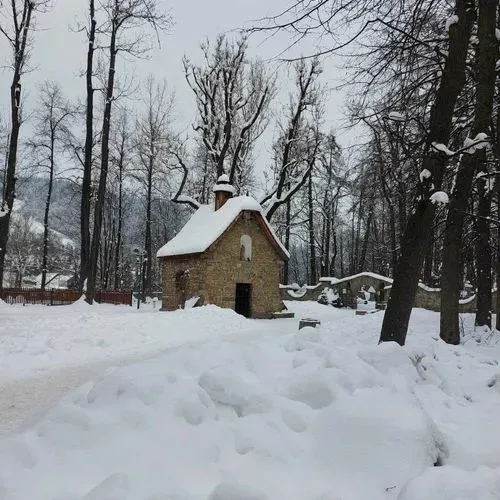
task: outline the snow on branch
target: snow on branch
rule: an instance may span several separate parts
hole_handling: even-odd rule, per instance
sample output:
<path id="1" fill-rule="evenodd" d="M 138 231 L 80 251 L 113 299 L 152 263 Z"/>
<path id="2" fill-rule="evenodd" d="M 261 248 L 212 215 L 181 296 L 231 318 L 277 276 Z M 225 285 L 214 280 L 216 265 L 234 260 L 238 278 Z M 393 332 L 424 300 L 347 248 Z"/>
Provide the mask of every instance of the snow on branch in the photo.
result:
<path id="1" fill-rule="evenodd" d="M 449 203 L 449 199 L 448 194 L 442 191 L 437 191 L 431 195 L 429 199 L 430 199 L 431 203 L 439 205 L 445 205 Z"/>
<path id="2" fill-rule="evenodd" d="M 448 156 L 454 156 L 456 153 L 448 148 L 447 146 L 441 143 L 432 142 L 431 146 L 437 151 L 445 154 Z"/>
<path id="3" fill-rule="evenodd" d="M 176 203 L 185 204 L 196 210 L 200 207 L 200 203 L 192 197 L 182 194 L 186 183 L 189 171 L 182 158 L 177 152 L 172 150 L 171 152 L 176 158 L 179 166 L 182 171 L 182 179 L 177 192 L 172 198 L 172 201 Z"/>
<path id="4" fill-rule="evenodd" d="M 465 153 L 473 154 L 477 151 L 488 147 L 489 143 L 489 139 L 487 134 L 483 132 L 479 133 L 473 138 L 468 137 L 465 139 L 463 149 Z"/>

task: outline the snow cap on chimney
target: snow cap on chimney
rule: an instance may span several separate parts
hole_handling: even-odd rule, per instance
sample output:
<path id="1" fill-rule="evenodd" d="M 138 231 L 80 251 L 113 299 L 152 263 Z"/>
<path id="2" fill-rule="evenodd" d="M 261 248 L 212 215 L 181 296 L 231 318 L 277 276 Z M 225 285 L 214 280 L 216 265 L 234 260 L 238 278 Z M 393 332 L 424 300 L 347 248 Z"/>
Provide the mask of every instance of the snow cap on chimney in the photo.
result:
<path id="1" fill-rule="evenodd" d="M 216 184 L 214 185 L 213 190 L 215 194 L 215 209 L 216 211 L 224 205 L 228 199 L 232 198 L 235 191 L 234 187 L 230 184 L 230 180 L 228 174 L 222 174 L 218 179 Z"/>

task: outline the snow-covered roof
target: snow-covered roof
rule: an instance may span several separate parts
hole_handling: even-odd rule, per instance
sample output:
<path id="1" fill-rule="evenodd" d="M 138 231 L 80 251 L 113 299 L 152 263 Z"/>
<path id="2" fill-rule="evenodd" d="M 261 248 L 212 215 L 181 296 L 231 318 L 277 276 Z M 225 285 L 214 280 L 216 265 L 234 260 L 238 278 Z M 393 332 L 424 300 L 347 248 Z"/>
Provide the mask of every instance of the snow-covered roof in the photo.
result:
<path id="1" fill-rule="evenodd" d="M 204 252 L 226 231 L 241 212 L 246 210 L 258 213 L 274 241 L 284 255 L 289 257 L 289 253 L 282 244 L 265 218 L 262 214 L 262 207 L 254 198 L 247 196 L 239 196 L 230 199 L 215 212 L 214 204 L 202 205 L 200 207 L 176 236 L 158 250 L 157 257 L 166 257 Z"/>

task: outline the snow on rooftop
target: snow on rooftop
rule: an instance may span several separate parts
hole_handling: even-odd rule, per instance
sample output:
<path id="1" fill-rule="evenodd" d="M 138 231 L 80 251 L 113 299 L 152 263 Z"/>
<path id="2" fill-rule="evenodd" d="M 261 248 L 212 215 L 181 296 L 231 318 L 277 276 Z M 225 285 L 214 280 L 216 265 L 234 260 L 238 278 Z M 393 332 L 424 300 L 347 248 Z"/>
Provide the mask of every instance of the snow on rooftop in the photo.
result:
<path id="1" fill-rule="evenodd" d="M 224 184 L 218 184 L 214 185 L 213 190 L 213 192 L 228 192 L 232 194 L 236 193 L 235 192 L 235 188 L 231 184 L 227 184 L 223 183 Z"/>
<path id="2" fill-rule="evenodd" d="M 228 175 L 227 174 L 223 174 L 217 179 L 217 183 L 229 183 L 230 181 L 230 179 Z"/>
<path id="3" fill-rule="evenodd" d="M 246 210 L 258 212 L 262 215 L 262 207 L 254 198 L 247 196 L 239 196 L 230 199 L 221 207 L 216 212 L 214 209 L 214 204 L 202 205 L 193 215 L 187 223 L 175 237 L 158 250 L 157 257 L 166 257 L 204 252 L 225 232 L 242 211 Z M 274 239 L 285 255 L 289 256 L 288 252 L 279 240 L 266 219 L 262 217 Z"/>

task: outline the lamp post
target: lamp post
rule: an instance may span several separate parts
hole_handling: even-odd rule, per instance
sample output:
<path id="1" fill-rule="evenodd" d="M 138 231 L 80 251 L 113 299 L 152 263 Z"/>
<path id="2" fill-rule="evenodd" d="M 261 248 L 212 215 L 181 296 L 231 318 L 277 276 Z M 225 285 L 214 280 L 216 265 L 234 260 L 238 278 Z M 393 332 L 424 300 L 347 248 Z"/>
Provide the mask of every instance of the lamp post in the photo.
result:
<path id="1" fill-rule="evenodd" d="M 143 293 L 143 266 L 147 259 L 143 258 L 146 254 L 145 250 L 135 247 L 132 252 L 136 255 L 136 263 L 139 269 L 138 276 L 139 274 L 138 290 L 137 305 L 137 309 L 139 309 Z"/>

